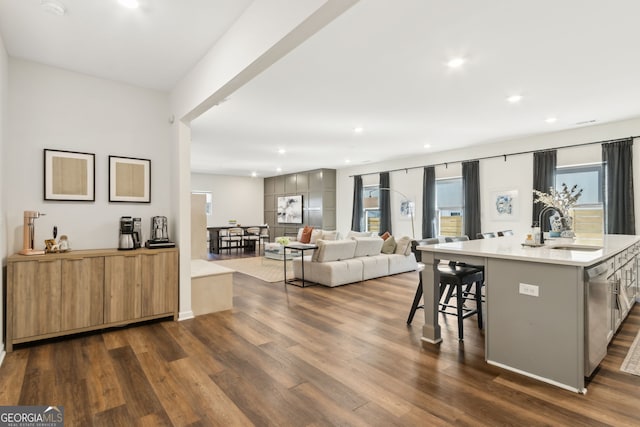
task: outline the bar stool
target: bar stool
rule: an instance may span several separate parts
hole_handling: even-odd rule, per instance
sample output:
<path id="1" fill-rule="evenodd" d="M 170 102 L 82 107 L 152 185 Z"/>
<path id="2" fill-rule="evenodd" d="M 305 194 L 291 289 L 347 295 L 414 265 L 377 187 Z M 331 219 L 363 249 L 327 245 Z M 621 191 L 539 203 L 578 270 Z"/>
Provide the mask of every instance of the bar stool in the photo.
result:
<path id="1" fill-rule="evenodd" d="M 446 299 L 444 303 L 439 303 L 439 312 L 448 315 L 456 315 L 458 319 L 458 340 L 463 341 L 463 320 L 475 314 L 478 316 L 478 326 L 481 330 L 483 324 L 482 315 L 482 299 L 481 290 L 484 277 L 483 269 L 453 262 L 439 263 L 438 270 L 440 275 L 439 294 L 441 299 L 446 290 L 449 299 L 455 290 L 456 305 L 450 305 Z M 407 324 L 411 324 L 417 308 L 425 308 L 420 303 L 423 294 L 422 283 L 422 276 L 421 274 L 407 322 Z M 427 239 L 419 241 L 412 241 L 412 249 L 417 259 L 421 264 L 421 251 L 417 250 L 417 246 L 441 243 L 440 239 Z M 476 309 L 467 307 L 464 303 L 470 299 L 475 300 Z M 472 285 L 475 285 L 475 291 L 471 292 Z M 456 312 L 447 311 L 452 308 Z"/>

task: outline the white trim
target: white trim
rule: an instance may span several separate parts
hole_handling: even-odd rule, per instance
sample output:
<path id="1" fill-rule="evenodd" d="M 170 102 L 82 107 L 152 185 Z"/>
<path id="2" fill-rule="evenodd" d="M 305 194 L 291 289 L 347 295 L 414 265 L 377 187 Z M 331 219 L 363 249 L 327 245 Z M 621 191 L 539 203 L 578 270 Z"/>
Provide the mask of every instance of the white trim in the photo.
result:
<path id="1" fill-rule="evenodd" d="M 430 338 L 421 337 L 421 340 L 428 343 L 433 344 L 437 344 L 441 342 L 442 342 L 442 338 L 439 338 L 435 340 L 429 339 Z"/>
<path id="2" fill-rule="evenodd" d="M 185 312 L 180 312 L 178 317 L 178 321 L 188 320 L 193 318 L 195 317 L 193 311 L 190 310 Z"/>
<path id="3" fill-rule="evenodd" d="M 488 364 L 502 368 L 509 371 L 513 372 L 535 379 L 558 387 L 566 390 L 581 394 L 586 394 L 587 392 L 586 386 L 580 389 L 575 387 L 560 383 L 556 381 L 533 374 L 511 367 L 500 363 L 487 360 Z"/>
<path id="4" fill-rule="evenodd" d="M 2 366 L 2 364 L 5 358 L 6 354 L 5 348 L 3 344 L 2 349 L 0 352 L 0 366 Z"/>

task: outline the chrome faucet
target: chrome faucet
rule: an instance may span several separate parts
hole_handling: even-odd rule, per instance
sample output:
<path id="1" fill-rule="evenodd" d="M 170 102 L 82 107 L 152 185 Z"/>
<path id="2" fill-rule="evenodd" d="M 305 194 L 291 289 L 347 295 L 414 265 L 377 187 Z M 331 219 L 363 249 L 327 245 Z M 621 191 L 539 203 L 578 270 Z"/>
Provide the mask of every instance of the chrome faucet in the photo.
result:
<path id="1" fill-rule="evenodd" d="M 541 245 L 544 244 L 544 229 L 542 221 L 544 214 L 553 210 L 557 212 L 561 217 L 563 217 L 562 213 L 556 208 L 551 206 L 545 206 L 541 211 L 539 215 L 539 219 L 538 223 L 540 227 L 540 238 L 539 242 Z"/>

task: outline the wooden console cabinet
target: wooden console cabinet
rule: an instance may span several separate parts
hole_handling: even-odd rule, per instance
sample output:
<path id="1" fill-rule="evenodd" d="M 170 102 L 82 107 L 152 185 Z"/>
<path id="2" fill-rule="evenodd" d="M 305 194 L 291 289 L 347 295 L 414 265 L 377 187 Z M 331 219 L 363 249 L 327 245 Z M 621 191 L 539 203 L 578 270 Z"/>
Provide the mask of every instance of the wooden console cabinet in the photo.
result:
<path id="1" fill-rule="evenodd" d="M 161 249 L 140 249 L 129 251 L 119 251 L 115 249 L 71 251 L 67 253 L 30 256 L 16 254 L 9 257 L 7 261 L 6 350 L 10 352 L 15 344 L 171 316 L 177 320 L 178 308 L 178 252 L 176 248 Z"/>

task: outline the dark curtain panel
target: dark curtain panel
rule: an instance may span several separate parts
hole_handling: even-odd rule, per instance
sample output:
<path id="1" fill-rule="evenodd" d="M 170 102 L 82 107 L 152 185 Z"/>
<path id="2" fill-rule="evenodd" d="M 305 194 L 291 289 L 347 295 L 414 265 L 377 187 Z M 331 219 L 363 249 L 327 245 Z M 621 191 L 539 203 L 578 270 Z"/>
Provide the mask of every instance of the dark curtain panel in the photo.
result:
<path id="1" fill-rule="evenodd" d="M 352 222 L 351 229 L 354 231 L 361 231 L 363 220 L 363 190 L 362 177 L 358 175 L 359 176 L 354 176 L 354 190 L 353 201 Z"/>
<path id="2" fill-rule="evenodd" d="M 547 151 L 534 152 L 533 165 L 533 189 L 547 193 L 549 193 L 550 188 L 555 187 L 555 173 L 557 161 L 557 150 L 547 150 Z M 544 206 L 542 203 L 533 203 L 532 224 L 538 223 L 539 215 Z M 541 225 L 541 231 L 548 231 L 550 226 L 549 221 L 542 221 L 545 223 Z"/>
<path id="3" fill-rule="evenodd" d="M 436 237 L 435 229 L 436 221 L 436 190 L 435 167 L 431 166 L 432 167 L 425 167 L 423 175 L 423 185 L 422 228 L 422 237 L 423 239 Z"/>
<path id="4" fill-rule="evenodd" d="M 630 138 L 626 140 L 602 144 L 602 159 L 605 164 L 606 176 L 606 221 L 608 234 L 620 234 L 635 235 L 634 193 L 633 186 L 632 155 L 633 140 Z"/>
<path id="5" fill-rule="evenodd" d="M 463 197 L 464 199 L 464 232 L 471 239 L 475 239 L 476 235 L 481 232 L 480 188 L 479 177 L 479 160 L 462 162 Z"/>
<path id="6" fill-rule="evenodd" d="M 381 172 L 380 177 L 379 188 L 382 189 L 379 191 L 380 195 L 379 203 L 380 211 L 380 223 L 379 234 L 381 235 L 388 231 L 392 235 L 391 217 L 390 194 L 390 190 L 382 190 L 383 188 L 390 189 L 390 177 L 388 172 Z"/>

